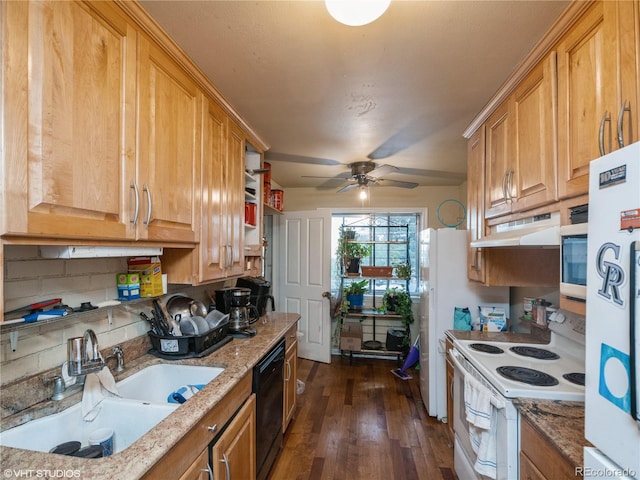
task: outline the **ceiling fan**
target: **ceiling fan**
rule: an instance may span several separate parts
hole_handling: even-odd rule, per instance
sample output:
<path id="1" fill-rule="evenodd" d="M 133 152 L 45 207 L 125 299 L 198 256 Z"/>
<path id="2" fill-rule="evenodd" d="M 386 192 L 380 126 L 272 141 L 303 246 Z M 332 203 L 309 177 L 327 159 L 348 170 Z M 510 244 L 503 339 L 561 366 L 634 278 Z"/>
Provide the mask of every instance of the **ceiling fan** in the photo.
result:
<path id="1" fill-rule="evenodd" d="M 348 165 L 351 171 L 351 176 L 346 178 L 347 184 L 338 190 L 338 193 L 345 192 L 357 187 L 366 187 L 370 185 L 375 186 L 390 186 L 404 188 L 415 188 L 419 183 L 391 180 L 382 177 L 399 170 L 397 167 L 387 164 L 379 165 L 371 161 L 361 161 L 352 163 Z M 340 179 L 344 177 L 302 176 L 306 178 L 317 178 Z"/>

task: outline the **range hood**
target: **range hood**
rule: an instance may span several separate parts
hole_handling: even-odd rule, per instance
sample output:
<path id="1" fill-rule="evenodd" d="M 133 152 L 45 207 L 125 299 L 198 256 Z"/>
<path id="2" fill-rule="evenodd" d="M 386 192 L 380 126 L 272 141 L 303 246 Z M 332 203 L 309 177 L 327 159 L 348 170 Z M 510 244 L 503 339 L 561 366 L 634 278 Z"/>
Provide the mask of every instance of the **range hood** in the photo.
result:
<path id="1" fill-rule="evenodd" d="M 521 247 L 559 247 L 560 243 L 560 222 L 559 213 L 555 213 L 532 217 L 516 221 L 498 225 L 494 228 L 495 232 L 470 243 L 471 248 Z"/>
<path id="2" fill-rule="evenodd" d="M 40 254 L 43 258 L 58 259 L 97 258 L 120 257 L 157 256 L 162 255 L 163 251 L 162 247 L 141 247 L 119 246 L 40 246 Z"/>

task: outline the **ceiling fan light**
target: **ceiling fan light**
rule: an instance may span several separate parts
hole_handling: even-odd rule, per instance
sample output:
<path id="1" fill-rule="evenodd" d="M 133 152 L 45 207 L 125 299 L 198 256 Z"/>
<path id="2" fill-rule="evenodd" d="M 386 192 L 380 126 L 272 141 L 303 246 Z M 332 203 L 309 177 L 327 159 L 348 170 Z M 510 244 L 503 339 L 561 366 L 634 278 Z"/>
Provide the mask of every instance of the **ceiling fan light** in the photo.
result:
<path id="1" fill-rule="evenodd" d="M 326 7 L 332 17 L 339 22 L 349 26 L 360 26 L 368 24 L 379 18 L 387 9 L 391 0 L 325 0 Z"/>
<path id="2" fill-rule="evenodd" d="M 366 200 L 368 197 L 368 191 L 367 187 L 363 185 L 363 186 L 360 187 L 359 192 L 359 196 L 360 200 Z"/>

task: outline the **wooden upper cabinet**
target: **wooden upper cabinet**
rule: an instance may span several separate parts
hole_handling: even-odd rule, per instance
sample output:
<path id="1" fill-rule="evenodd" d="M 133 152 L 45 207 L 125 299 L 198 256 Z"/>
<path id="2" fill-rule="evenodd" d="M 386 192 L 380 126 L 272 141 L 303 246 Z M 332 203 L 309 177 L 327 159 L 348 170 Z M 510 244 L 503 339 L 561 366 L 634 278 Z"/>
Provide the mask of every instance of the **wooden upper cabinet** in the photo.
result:
<path id="1" fill-rule="evenodd" d="M 638 16 L 638 2 L 624 1 L 611 2 L 603 1 L 594 4 L 558 44 L 558 88 L 559 176 L 559 192 L 561 199 L 575 196 L 588 192 L 588 167 L 591 160 L 618 148 L 618 130 L 622 134 L 624 145 L 638 141 L 638 44 L 636 38 L 640 31 Z M 629 124 L 634 129 L 629 134 Z M 628 105 L 628 111 L 623 110 Z"/>
<path id="2" fill-rule="evenodd" d="M 160 48 L 145 38 L 141 38 L 139 53 L 139 71 L 138 146 L 138 176 L 129 180 L 135 182 L 140 201 L 140 239 L 180 242 L 196 242 L 195 219 L 195 200 L 199 201 L 197 187 L 200 171 L 200 136 L 201 132 L 200 93 L 194 81 Z"/>
<path id="3" fill-rule="evenodd" d="M 244 186 L 245 134 L 235 122 L 229 119 L 229 125 L 226 166 L 223 176 L 224 181 L 223 196 L 226 209 L 225 223 L 221 240 L 229 249 L 228 275 L 241 275 L 244 271 Z"/>
<path id="4" fill-rule="evenodd" d="M 197 211 L 197 229 L 199 233 L 199 243 L 195 249 L 165 249 L 162 261 L 168 272 L 170 282 L 200 284 L 243 274 L 244 180 L 244 134 L 235 125 L 228 114 L 214 101 L 203 95 L 202 100 L 202 151 L 200 163 L 199 204 Z"/>
<path id="5" fill-rule="evenodd" d="M 508 102 L 504 102 L 488 119 L 486 123 L 486 145 L 485 174 L 485 217 L 489 218 L 511 212 L 511 207 L 507 190 L 507 182 L 512 171 L 511 167 L 509 147 L 509 130 L 510 126 Z"/>
<path id="6" fill-rule="evenodd" d="M 557 199 L 556 144 L 555 122 L 557 105 L 556 100 L 556 58 L 554 52 L 540 63 L 528 74 L 507 99 L 486 121 L 486 184 L 485 217 L 489 218 L 509 213 L 519 212 L 553 202 Z"/>
<path id="7" fill-rule="evenodd" d="M 511 172 L 506 186 L 511 200 L 512 212 L 521 211 L 547 204 L 557 200 L 557 166 L 556 137 L 557 91 L 556 56 L 554 51 L 535 68 L 516 88 L 509 101 L 512 112 L 510 118 L 512 125 L 510 132 L 512 136 L 510 155 L 512 162 Z"/>
<path id="8" fill-rule="evenodd" d="M 242 240 L 244 213 L 244 137 L 227 114 L 213 101 L 205 100 L 206 114 L 204 120 L 202 173 L 202 204 L 199 273 L 198 282 L 204 282 L 242 274 L 243 270 L 243 259 Z"/>
<path id="9" fill-rule="evenodd" d="M 470 247 L 470 242 L 480 239 L 484 234 L 484 176 L 485 154 L 485 128 L 483 124 L 468 141 L 467 183 L 467 238 L 468 242 L 467 263 L 467 275 L 470 280 L 484 283 L 483 253 L 481 249 Z"/>
<path id="10" fill-rule="evenodd" d="M 6 2 L 3 24 L 6 38 L 12 39 L 2 46 L 4 62 L 4 142 L 5 146 L 3 187 L 5 194 L 4 224 L 0 233 L 75 238 L 110 239 L 128 239 L 136 237 L 129 221 L 134 209 L 128 201 L 129 182 L 135 171 L 135 108 L 136 30 L 113 4 L 68 2 Z"/>
<path id="11" fill-rule="evenodd" d="M 222 201 L 224 189 L 222 178 L 226 161 L 227 147 L 226 137 L 228 128 L 228 116 L 212 101 L 205 99 L 205 113 L 203 124 L 202 187 L 202 208 L 200 233 L 198 281 L 202 282 L 225 277 L 225 250 L 219 238 L 222 226 L 225 222 Z"/>

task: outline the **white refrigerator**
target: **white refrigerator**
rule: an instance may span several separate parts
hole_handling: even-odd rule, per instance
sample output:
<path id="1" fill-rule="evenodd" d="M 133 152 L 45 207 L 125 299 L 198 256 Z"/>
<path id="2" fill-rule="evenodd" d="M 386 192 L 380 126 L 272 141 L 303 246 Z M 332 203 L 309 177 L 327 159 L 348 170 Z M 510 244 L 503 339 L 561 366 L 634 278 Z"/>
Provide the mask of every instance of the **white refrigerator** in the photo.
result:
<path id="1" fill-rule="evenodd" d="M 436 417 L 440 420 L 446 418 L 446 364 L 444 340 L 446 330 L 453 329 L 455 307 L 468 307 L 475 322 L 479 318 L 478 306 L 496 306 L 504 308 L 508 317 L 509 311 L 509 287 L 486 287 L 467 279 L 467 241 L 466 230 L 446 229 L 426 229 L 421 232 L 420 241 L 421 282 L 420 289 L 420 388 L 424 404 L 430 416 Z"/>
<path id="2" fill-rule="evenodd" d="M 640 141 L 593 161 L 590 165 L 587 272 L 586 348 L 585 357 L 586 378 L 585 393 L 585 436 L 596 448 L 584 448 L 585 478 L 640 478 L 640 441 L 638 388 L 640 333 L 638 314 L 640 307 Z"/>

